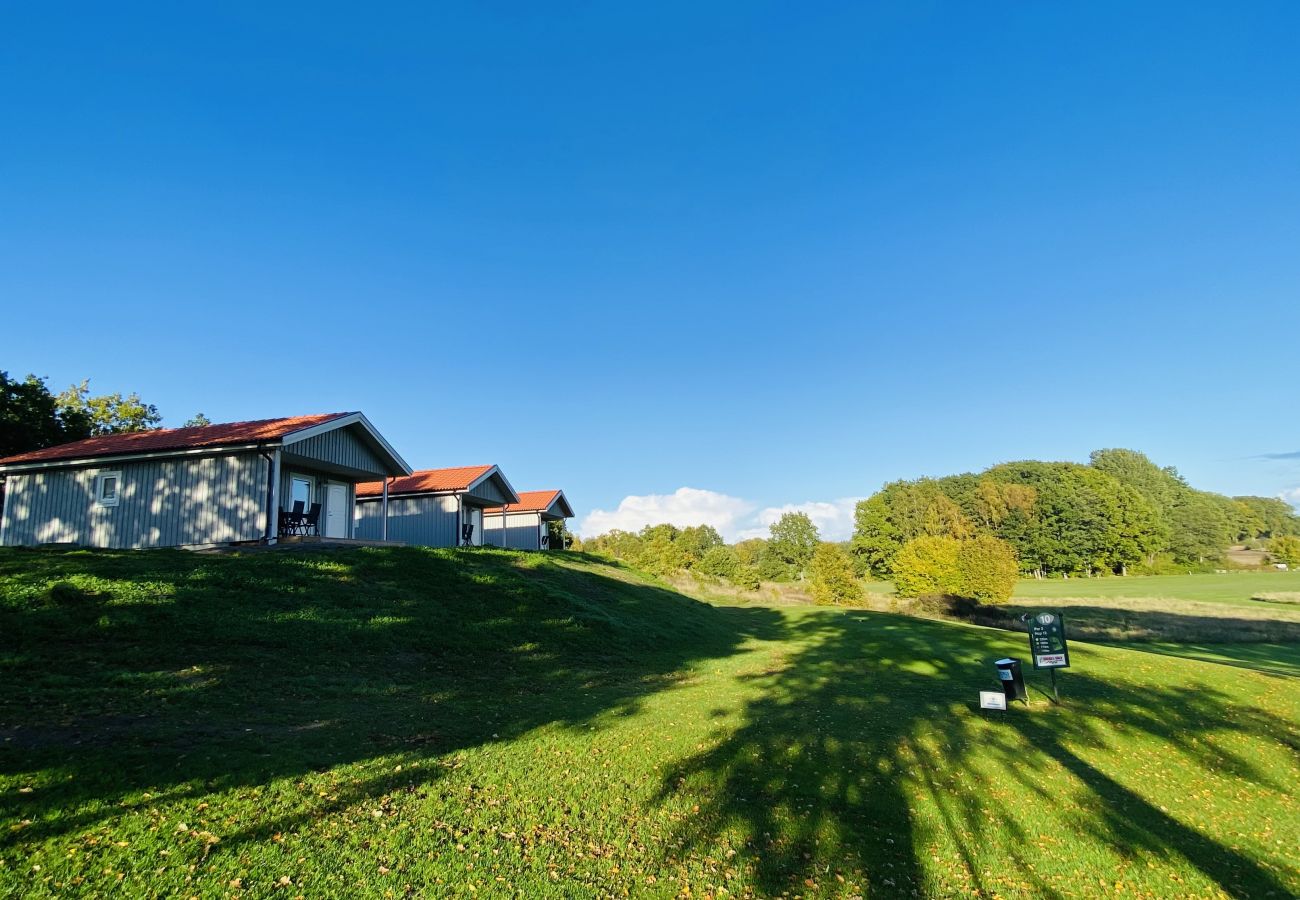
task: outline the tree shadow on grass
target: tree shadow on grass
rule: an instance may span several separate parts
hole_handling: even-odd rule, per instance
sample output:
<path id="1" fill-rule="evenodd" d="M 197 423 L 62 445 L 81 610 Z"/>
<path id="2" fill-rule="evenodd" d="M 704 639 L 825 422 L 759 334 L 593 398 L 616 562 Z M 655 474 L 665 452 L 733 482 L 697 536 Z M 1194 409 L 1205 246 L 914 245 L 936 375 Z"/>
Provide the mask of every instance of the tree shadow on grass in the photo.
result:
<path id="1" fill-rule="evenodd" d="M 1288 734 L 1288 724 L 1206 687 L 1136 687 L 1077 673 L 1070 674 L 1070 707 L 1012 711 L 1001 724 L 978 718 L 967 700 L 1003 642 L 996 634 L 879 614 L 827 614 L 804 617 L 794 636 L 805 648 L 777 670 L 753 676 L 761 690 L 737 731 L 683 765 L 664 782 L 659 800 L 669 804 L 682 792 L 701 798 L 700 811 L 677 831 L 673 851 L 683 857 L 711 853 L 720 843 L 745 847 L 737 862 L 758 894 L 859 892 L 872 896 L 927 896 L 974 890 L 1052 897 L 1066 892 L 1044 874 L 1043 855 L 1054 852 L 1028 804 L 1039 803 L 1044 814 L 1065 804 L 1078 813 L 1071 826 L 1122 857 L 1141 852 L 1199 872 L 1231 897 L 1290 897 L 1290 891 L 1269 866 L 1177 820 L 1154 801 L 1098 765 L 1098 757 L 1120 763 L 1131 747 L 1115 747 L 1116 734 L 1154 745 L 1161 754 L 1185 756 L 1198 769 L 1225 774 L 1280 795 L 1288 791 L 1246 756 L 1227 750 L 1211 736 L 1250 736 L 1272 741 Z M 945 851 L 956 863 L 947 870 L 939 865 Z"/>
<path id="2" fill-rule="evenodd" d="M 400 752 L 441 756 L 552 724 L 579 726 L 606 714 L 633 714 L 648 695 L 671 688 L 696 661 L 732 655 L 751 636 L 775 636 L 779 617 L 767 610 L 718 610 L 630 577 L 615 577 L 556 558 L 492 551 L 366 550 L 324 554 L 265 554 L 224 558 L 175 552 L 7 551 L 0 555 L 0 576 L 9 585 L 0 607 L 0 774 L 26 776 L 39 785 L 31 792 L 0 794 L 0 822 L 30 824 L 0 831 L 0 847 L 21 847 L 90 827 L 132 808 L 268 782 Z M 317 814 L 386 790 L 406 776 L 356 784 L 317 804 Z M 300 814 L 266 818 L 223 839 L 219 853 L 291 825 Z"/>

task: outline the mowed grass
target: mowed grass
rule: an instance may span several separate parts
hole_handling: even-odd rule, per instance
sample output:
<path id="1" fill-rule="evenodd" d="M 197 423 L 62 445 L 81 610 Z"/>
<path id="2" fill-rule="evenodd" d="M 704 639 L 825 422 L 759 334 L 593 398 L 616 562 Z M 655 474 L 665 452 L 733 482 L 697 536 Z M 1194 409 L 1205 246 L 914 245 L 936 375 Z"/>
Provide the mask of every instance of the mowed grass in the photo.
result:
<path id="1" fill-rule="evenodd" d="M 996 896 L 1291 897 L 1299 892 L 1300 693 L 1292 680 L 1227 666 L 1076 643 L 1057 708 L 1034 680 L 1032 705 L 989 717 L 974 709 L 977 690 L 994 687 L 991 660 L 1023 649 L 1020 635 L 860 610 L 705 605 L 629 571 L 576 555 L 374 549 L 337 553 L 204 557 L 175 552 L 0 551 L 0 892 L 11 895 L 318 897 L 387 896 Z"/>
<path id="2" fill-rule="evenodd" d="M 1018 599 L 1090 598 L 1146 598 L 1225 603 L 1244 606 L 1261 606 L 1251 598 L 1259 594 L 1300 592 L 1300 571 L 1228 572 L 1220 574 L 1204 574 L 1025 580 L 1018 583 L 1013 596 Z"/>

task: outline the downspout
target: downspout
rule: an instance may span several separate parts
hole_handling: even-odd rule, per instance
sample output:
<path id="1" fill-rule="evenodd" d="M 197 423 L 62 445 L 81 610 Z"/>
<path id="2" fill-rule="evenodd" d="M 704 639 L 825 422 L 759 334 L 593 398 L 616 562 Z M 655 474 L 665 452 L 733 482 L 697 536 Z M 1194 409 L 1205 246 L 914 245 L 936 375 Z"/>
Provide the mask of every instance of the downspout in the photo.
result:
<path id="1" fill-rule="evenodd" d="M 464 545 L 463 532 L 463 496 L 459 493 L 456 494 L 457 502 L 457 521 L 455 546 L 459 547 Z"/>
<path id="2" fill-rule="evenodd" d="M 382 485 L 382 501 L 381 505 L 382 511 L 381 540 L 387 541 L 388 529 L 388 510 L 389 488 L 389 478 L 384 478 Z"/>
<path id="3" fill-rule="evenodd" d="M 267 545 L 275 545 L 278 540 L 278 524 L 280 465 L 280 450 L 276 447 L 268 457 L 267 452 L 261 452 L 261 456 L 268 461 L 267 522 L 266 532 L 264 540 Z"/>
<path id="4" fill-rule="evenodd" d="M 268 481 L 265 504 L 266 520 L 266 526 L 264 530 L 264 543 L 270 544 L 273 536 L 273 529 L 277 523 L 274 506 L 274 464 L 272 456 L 264 451 L 259 451 L 259 455 L 268 462 Z"/>
<path id="5" fill-rule="evenodd" d="M 4 539 L 5 525 L 8 520 L 8 515 L 9 493 L 7 489 L 7 477 L 0 476 L 0 546 L 4 546 Z"/>

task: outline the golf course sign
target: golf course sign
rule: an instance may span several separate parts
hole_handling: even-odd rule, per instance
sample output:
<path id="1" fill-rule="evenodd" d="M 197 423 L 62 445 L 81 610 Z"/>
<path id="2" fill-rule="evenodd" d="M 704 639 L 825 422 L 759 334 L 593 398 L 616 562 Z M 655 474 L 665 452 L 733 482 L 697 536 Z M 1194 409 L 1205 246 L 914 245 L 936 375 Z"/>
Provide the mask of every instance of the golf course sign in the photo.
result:
<path id="1" fill-rule="evenodd" d="M 1065 635 L 1063 617 L 1060 612 L 1040 612 L 1029 618 L 1028 627 L 1031 653 L 1035 669 L 1052 669 L 1069 667 L 1069 653 Z"/>

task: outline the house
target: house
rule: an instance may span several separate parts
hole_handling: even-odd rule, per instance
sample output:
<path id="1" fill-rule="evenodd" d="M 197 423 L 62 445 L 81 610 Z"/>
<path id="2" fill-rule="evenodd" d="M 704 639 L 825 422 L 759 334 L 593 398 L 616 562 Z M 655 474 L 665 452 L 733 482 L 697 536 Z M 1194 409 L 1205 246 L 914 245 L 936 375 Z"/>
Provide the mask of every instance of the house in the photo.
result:
<path id="1" fill-rule="evenodd" d="M 128 433 L 97 437 L 0 459 L 0 476 L 4 481 L 3 515 L 0 519 L 0 543 L 7 546 L 65 543 L 107 548 L 186 546 L 256 541 L 275 543 L 281 534 L 282 511 L 292 512 L 298 500 L 306 513 L 319 503 L 317 532 L 324 537 L 351 538 L 355 484 L 380 477 L 409 474 L 411 469 L 361 412 L 347 412 Z"/>
<path id="2" fill-rule="evenodd" d="M 562 490 L 520 492 L 518 501 L 507 506 L 490 508 L 484 511 L 484 541 L 492 546 L 533 550 L 549 548 L 549 523 L 573 517 L 574 513 Z"/>
<path id="3" fill-rule="evenodd" d="M 417 471 L 405 477 L 357 485 L 354 534 L 362 538 L 377 538 L 386 533 L 388 539 L 424 546 L 446 547 L 483 544 L 483 509 L 518 502 L 519 496 L 495 464 Z"/>

